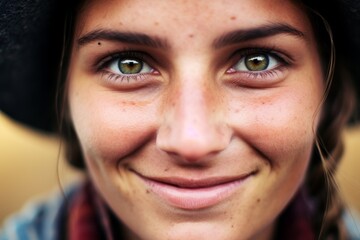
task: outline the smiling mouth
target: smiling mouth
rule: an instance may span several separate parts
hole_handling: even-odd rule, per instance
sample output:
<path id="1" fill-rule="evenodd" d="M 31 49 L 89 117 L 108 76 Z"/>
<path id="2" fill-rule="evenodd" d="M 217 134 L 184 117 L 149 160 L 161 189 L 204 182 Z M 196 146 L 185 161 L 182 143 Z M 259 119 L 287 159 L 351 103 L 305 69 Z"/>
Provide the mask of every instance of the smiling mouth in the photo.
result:
<path id="1" fill-rule="evenodd" d="M 219 177 L 195 180 L 184 178 L 160 178 L 146 177 L 136 173 L 143 181 L 151 192 L 153 193 L 165 203 L 176 208 L 187 210 L 197 210 L 214 206 L 224 201 L 232 195 L 243 185 L 244 181 L 251 177 L 255 172 L 236 177 Z"/>

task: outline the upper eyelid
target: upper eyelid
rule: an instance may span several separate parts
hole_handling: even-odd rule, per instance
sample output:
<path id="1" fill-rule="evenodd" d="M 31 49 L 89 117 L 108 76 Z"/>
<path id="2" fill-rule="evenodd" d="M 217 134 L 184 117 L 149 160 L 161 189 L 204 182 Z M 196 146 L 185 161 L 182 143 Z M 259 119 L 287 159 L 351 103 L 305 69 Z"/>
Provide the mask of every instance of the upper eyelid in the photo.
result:
<path id="1" fill-rule="evenodd" d="M 99 70 L 104 68 L 110 64 L 110 63 L 116 59 L 125 58 L 135 58 L 139 60 L 144 62 L 152 68 L 153 68 L 152 64 L 150 63 L 154 62 L 154 59 L 148 54 L 144 52 L 127 50 L 126 51 L 122 51 L 118 52 L 110 53 L 104 57 L 100 58 L 101 59 L 97 61 L 95 65 L 96 69 Z"/>
<path id="2" fill-rule="evenodd" d="M 240 49 L 235 52 L 231 57 L 232 58 L 238 58 L 237 61 L 238 61 L 244 57 L 251 54 L 267 54 L 271 56 L 284 63 L 288 63 L 292 61 L 292 59 L 285 54 L 281 53 L 278 51 L 274 49 L 270 48 L 246 48 L 244 49 Z"/>
<path id="3" fill-rule="evenodd" d="M 111 52 L 108 52 L 105 56 L 96 61 L 95 66 L 96 71 L 106 68 L 111 62 L 118 58 L 135 58 L 146 63 L 148 65 L 153 69 L 157 69 L 153 66 L 160 65 L 154 57 L 146 52 L 129 49 L 124 50 Z M 282 63 L 285 64 L 290 64 L 294 61 L 290 56 L 282 51 L 272 47 L 258 47 L 254 46 L 254 47 L 241 48 L 234 51 L 229 55 L 228 59 L 231 63 L 230 68 L 234 66 L 239 60 L 247 55 L 259 53 L 260 54 L 268 54 L 274 57 Z"/>
<path id="4" fill-rule="evenodd" d="M 270 69 L 262 70 L 261 72 L 268 72 L 273 71 L 277 69 L 279 69 L 283 67 L 288 67 L 292 65 L 293 64 L 292 60 L 281 56 L 280 53 L 267 49 L 260 49 L 252 48 L 251 51 L 247 51 L 250 49 L 240 50 L 236 51 L 232 56 L 230 64 L 230 68 L 227 68 L 226 73 L 230 73 L 230 71 L 235 71 L 231 73 L 249 72 L 247 73 L 252 74 L 258 73 L 257 74 L 260 72 L 251 71 L 243 71 L 235 70 L 234 67 L 249 54 L 257 54 L 255 53 L 264 54 L 268 54 L 275 58 L 279 63 L 278 65 Z M 244 54 L 245 51 L 248 54 Z"/>

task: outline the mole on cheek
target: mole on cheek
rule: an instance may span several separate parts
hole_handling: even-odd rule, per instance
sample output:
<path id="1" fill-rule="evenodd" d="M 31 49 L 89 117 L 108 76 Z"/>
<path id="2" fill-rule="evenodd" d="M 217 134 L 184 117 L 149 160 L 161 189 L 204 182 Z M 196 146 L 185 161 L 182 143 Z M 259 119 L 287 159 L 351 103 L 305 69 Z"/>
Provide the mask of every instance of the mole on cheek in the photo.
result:
<path id="1" fill-rule="evenodd" d="M 231 15 L 230 20 L 236 20 L 236 16 L 232 16 Z"/>
<path id="2" fill-rule="evenodd" d="M 101 46 L 103 44 L 100 42 L 98 42 L 98 45 Z"/>

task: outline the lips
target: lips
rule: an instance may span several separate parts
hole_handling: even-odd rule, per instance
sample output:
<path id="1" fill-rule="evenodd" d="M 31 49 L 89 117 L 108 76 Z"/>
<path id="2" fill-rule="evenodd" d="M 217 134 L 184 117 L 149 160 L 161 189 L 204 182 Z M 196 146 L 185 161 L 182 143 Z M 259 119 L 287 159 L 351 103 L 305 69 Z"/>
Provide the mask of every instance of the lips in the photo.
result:
<path id="1" fill-rule="evenodd" d="M 147 177 L 137 174 L 143 181 L 151 192 L 155 194 L 160 200 L 173 207 L 188 210 L 195 210 L 212 207 L 224 201 L 237 191 L 243 184 L 243 182 L 255 173 L 250 173 L 241 176 L 233 177 L 220 177 L 194 180 L 185 178 L 159 178 Z"/>

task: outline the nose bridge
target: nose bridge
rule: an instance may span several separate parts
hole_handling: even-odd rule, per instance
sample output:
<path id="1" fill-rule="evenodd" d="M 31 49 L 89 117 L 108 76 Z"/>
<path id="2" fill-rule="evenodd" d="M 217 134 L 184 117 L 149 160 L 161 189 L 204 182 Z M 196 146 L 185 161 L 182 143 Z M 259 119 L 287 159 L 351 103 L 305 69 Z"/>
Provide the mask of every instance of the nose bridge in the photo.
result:
<path id="1" fill-rule="evenodd" d="M 198 81 L 198 79 L 192 81 L 188 79 L 179 83 L 179 89 L 175 90 L 177 94 L 174 94 L 173 105 L 174 106 L 173 111 L 173 120 L 171 124 L 172 131 L 179 137 L 184 138 L 188 141 L 193 141 L 202 139 L 202 137 L 205 131 L 204 130 L 209 128 L 210 124 L 213 120 L 211 117 L 211 112 L 212 104 L 210 100 L 207 96 L 209 95 L 207 87 L 203 83 Z"/>
<path id="2" fill-rule="evenodd" d="M 185 159 L 194 161 L 202 158 L 214 152 L 219 151 L 224 148 L 225 144 L 223 130 L 221 126 L 222 124 L 218 117 L 221 110 L 214 85 L 214 81 L 208 71 L 200 68 L 183 70 L 172 80 L 176 82 L 170 95 L 167 105 L 167 109 L 164 114 L 164 120 L 163 124 L 160 128 L 157 141 L 160 148 L 166 151 L 180 155 Z"/>
<path id="3" fill-rule="evenodd" d="M 214 119 L 211 116 L 211 112 L 214 112 L 216 108 L 212 93 L 213 89 L 212 85 L 214 80 L 208 70 L 206 60 L 199 58 L 184 58 L 179 61 L 177 70 L 171 80 L 174 83 L 171 96 L 170 96 L 172 104 L 169 113 L 173 115 L 169 123 L 173 131 L 177 132 L 178 136 L 186 137 L 192 139 L 196 136 L 200 137 L 203 132 Z"/>

